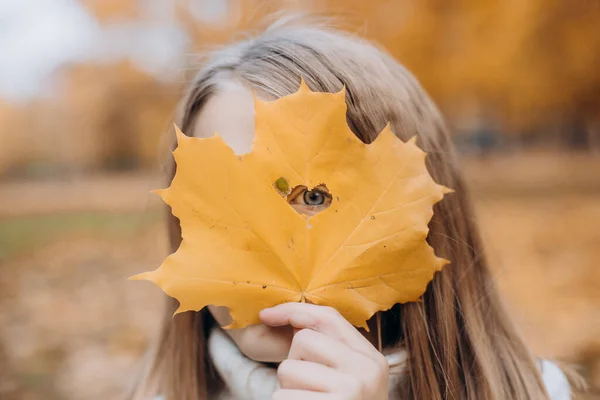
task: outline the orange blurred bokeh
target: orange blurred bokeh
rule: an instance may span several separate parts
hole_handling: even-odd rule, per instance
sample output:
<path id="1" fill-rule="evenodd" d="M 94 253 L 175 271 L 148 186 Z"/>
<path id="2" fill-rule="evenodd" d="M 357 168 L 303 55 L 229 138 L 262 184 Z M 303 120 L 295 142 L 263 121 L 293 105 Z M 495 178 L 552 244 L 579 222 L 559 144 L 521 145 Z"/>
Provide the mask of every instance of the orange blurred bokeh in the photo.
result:
<path id="1" fill-rule="evenodd" d="M 65 2 L 85 20 L 90 32 L 82 55 L 61 61 L 42 81 L 40 91 L 25 96 L 3 93 L 2 84 L 17 78 L 11 73 L 0 77 L 0 324 L 0 399 L 119 399 L 134 379 L 140 358 L 155 335 L 161 314 L 162 294 L 153 288 L 128 284 L 126 276 L 158 266 L 167 251 L 162 206 L 148 191 L 165 185 L 159 161 L 164 152 L 163 137 L 177 102 L 206 50 L 258 31 L 282 14 L 303 12 L 375 41 L 411 70 L 438 104 L 448 120 L 476 200 L 479 222 L 498 282 L 508 306 L 529 344 L 540 355 L 578 364 L 591 385 L 590 398 L 600 398 L 600 184 L 600 2 L 555 0 L 462 1 L 358 0 L 73 0 Z M 32 5 L 24 14 L 38 12 Z"/>

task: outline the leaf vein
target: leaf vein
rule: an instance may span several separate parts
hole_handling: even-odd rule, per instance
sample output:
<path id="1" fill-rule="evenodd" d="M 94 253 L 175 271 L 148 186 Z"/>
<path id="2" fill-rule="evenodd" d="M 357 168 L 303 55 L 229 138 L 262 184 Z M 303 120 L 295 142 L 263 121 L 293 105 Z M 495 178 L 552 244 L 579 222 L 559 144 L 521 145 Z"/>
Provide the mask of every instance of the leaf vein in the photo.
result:
<path id="1" fill-rule="evenodd" d="M 359 247 L 378 243 L 386 240 L 402 233 L 406 231 L 411 227 L 407 226 L 402 229 L 391 234 L 376 240 L 364 243 L 349 245 L 344 246 L 344 247 L 349 248 Z"/>
<path id="2" fill-rule="evenodd" d="M 406 158 L 405 158 L 402 165 L 397 171 L 393 178 L 388 185 L 373 202 L 372 206 L 369 210 L 365 215 L 365 218 L 363 218 L 346 238 L 342 244 L 335 250 L 321 267 L 314 274 L 312 279 L 307 288 L 310 288 L 312 284 L 323 270 L 328 266 L 330 262 L 345 245 L 352 236 L 364 223 L 367 215 L 369 215 L 380 200 L 384 195 L 390 189 L 393 184 L 397 179 L 398 175 L 403 171 L 406 165 Z"/>
<path id="3" fill-rule="evenodd" d="M 354 282 L 362 281 L 366 280 L 368 281 L 377 280 L 381 280 L 382 283 L 396 291 L 398 291 L 381 279 L 390 276 L 400 276 L 412 274 L 427 270 L 431 270 L 430 266 L 416 269 L 405 271 L 398 271 L 390 273 L 380 275 L 376 277 L 347 280 L 343 282 L 337 282 L 324 285 L 314 289 L 309 293 L 313 296 L 312 291 L 315 291 L 331 287 L 338 285 L 342 285 Z M 356 290 L 357 288 L 349 287 L 348 289 Z M 432 272 L 436 272 L 433 269 Z"/>

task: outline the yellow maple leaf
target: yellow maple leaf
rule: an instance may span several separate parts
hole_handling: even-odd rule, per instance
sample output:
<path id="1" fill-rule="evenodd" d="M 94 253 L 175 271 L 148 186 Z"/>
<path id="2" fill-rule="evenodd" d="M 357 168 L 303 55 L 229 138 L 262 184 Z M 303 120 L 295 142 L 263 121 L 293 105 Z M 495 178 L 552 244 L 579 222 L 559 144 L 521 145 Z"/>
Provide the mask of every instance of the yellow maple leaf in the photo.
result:
<path id="1" fill-rule="evenodd" d="M 257 323 L 259 310 L 282 303 L 303 301 L 334 307 L 355 326 L 366 327 L 366 322 L 375 312 L 388 309 L 395 304 L 418 300 L 433 277 L 448 261 L 437 257 L 426 241 L 433 206 L 450 190 L 435 183 L 425 167 L 425 153 L 417 147 L 414 140 L 404 143 L 387 126 L 372 144 L 363 144 L 346 124 L 345 90 L 335 93 L 312 92 L 302 82 L 298 92 L 271 102 L 255 99 L 255 136 L 252 152 L 237 157 L 218 134 L 209 138 L 189 138 L 177 129 L 178 146 L 174 153 L 178 169 L 169 189 L 157 191 L 180 221 L 183 240 L 178 250 L 169 256 L 157 270 L 140 274 L 132 278 L 150 280 L 180 302 L 179 312 L 201 309 L 209 304 L 228 307 L 234 321 L 229 328 L 240 328 Z M 330 202 L 327 208 L 310 217 L 299 213 L 288 202 L 288 193 L 299 186 L 308 190 L 319 186 Z"/>

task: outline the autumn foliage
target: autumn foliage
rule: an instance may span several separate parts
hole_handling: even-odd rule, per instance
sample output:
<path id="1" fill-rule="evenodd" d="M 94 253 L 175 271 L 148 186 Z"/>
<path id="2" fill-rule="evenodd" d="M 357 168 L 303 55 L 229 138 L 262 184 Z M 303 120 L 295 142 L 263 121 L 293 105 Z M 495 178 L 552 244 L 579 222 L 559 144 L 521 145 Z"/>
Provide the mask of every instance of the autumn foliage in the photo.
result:
<path id="1" fill-rule="evenodd" d="M 412 71 L 440 106 L 457 134 L 490 131 L 517 143 L 568 145 L 577 144 L 589 148 L 600 149 L 600 3 L 592 0 L 571 2 L 559 0 L 493 1 L 489 0 L 453 2 L 442 0 L 408 1 L 356 0 L 288 1 L 233 0 L 226 2 L 202 2 L 174 1 L 168 18 L 188 36 L 190 54 L 200 53 L 214 45 L 244 38 L 243 32 L 256 32 L 282 10 L 305 11 L 318 16 L 327 16 L 326 21 L 374 40 L 389 51 Z M 197 57 L 189 56 L 170 81 L 161 80 L 126 60 L 108 64 L 87 63 L 63 66 L 52 78 L 58 97 L 51 99 L 34 99 L 24 104 L 11 104 L 0 100 L 0 176 L 31 175 L 57 175 L 111 169 L 147 168 L 156 166 L 162 134 L 167 126 L 183 86 L 193 75 Z M 80 0 L 102 27 L 136 22 L 157 23 L 148 19 L 145 3 L 131 0 L 121 1 Z"/>

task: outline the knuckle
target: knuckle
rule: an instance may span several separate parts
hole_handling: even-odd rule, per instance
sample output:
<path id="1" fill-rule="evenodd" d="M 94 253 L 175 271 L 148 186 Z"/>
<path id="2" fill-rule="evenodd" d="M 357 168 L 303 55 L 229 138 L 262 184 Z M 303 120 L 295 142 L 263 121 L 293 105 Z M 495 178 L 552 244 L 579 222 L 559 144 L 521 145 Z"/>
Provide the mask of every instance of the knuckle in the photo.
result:
<path id="1" fill-rule="evenodd" d="M 372 358 L 369 363 L 364 364 L 367 366 L 362 377 L 362 392 L 368 394 L 377 392 L 377 390 L 383 383 L 387 381 L 389 368 L 386 358 L 382 356 L 381 359 L 373 360 Z M 383 362 L 380 360 L 383 359 Z"/>
<path id="2" fill-rule="evenodd" d="M 379 373 L 379 374 L 387 376 L 389 373 L 389 364 L 387 359 L 383 354 L 379 353 L 378 354 L 375 360 L 376 366 Z"/>
<path id="3" fill-rule="evenodd" d="M 344 386 L 345 390 L 348 393 L 353 395 L 362 394 L 364 390 L 363 389 L 363 385 L 357 379 L 348 377 L 350 378 L 346 380 L 345 379 Z"/>
<path id="4" fill-rule="evenodd" d="M 330 306 L 324 306 L 324 311 L 331 316 L 337 316 L 341 315 L 338 310 Z"/>
<path id="5" fill-rule="evenodd" d="M 363 374 L 362 377 L 363 384 L 366 386 L 369 386 L 374 383 L 378 381 L 379 381 L 380 375 L 378 369 L 374 368 L 374 365 L 371 365 L 371 367 L 366 369 Z"/>
<path id="6" fill-rule="evenodd" d="M 349 375 L 345 375 L 344 378 L 341 383 L 342 383 L 344 388 L 348 389 L 353 392 L 360 388 L 361 385 L 355 377 Z"/>
<path id="7" fill-rule="evenodd" d="M 277 370 L 277 375 L 280 381 L 282 380 L 286 380 L 286 379 L 294 374 L 295 366 L 295 362 L 294 364 L 293 360 L 285 359 L 287 360 L 282 361 L 278 367 Z"/>
<path id="8" fill-rule="evenodd" d="M 308 346 L 311 341 L 314 340 L 314 333 L 312 330 L 308 329 L 302 329 L 295 334 L 292 340 L 292 346 L 295 347 L 306 348 L 304 347 Z"/>
<path id="9" fill-rule="evenodd" d="M 387 360 L 383 354 L 376 352 L 373 356 L 365 354 L 362 354 L 362 359 L 365 370 L 370 373 L 380 375 L 387 374 L 389 367 Z"/>

